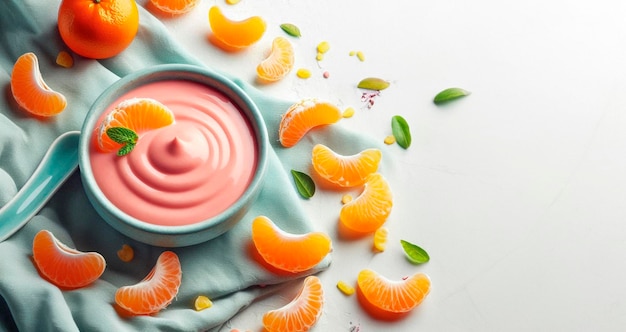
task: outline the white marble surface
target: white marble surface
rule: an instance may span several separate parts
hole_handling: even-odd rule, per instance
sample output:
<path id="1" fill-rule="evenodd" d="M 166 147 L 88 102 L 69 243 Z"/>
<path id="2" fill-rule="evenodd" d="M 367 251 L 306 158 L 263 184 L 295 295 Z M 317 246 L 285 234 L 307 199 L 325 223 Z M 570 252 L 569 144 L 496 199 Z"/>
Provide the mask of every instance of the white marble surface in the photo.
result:
<path id="1" fill-rule="evenodd" d="M 350 331 L 354 325 L 364 331 L 622 331 L 626 325 L 626 203 L 626 3 L 621 1 L 500 1 L 490 0 L 462 1 L 282 0 L 244 0 L 231 7 L 222 0 L 204 1 L 188 15 L 163 21 L 184 46 L 211 66 L 253 83 L 256 64 L 262 60 L 274 36 L 284 35 L 278 24 L 289 22 L 299 26 L 304 36 L 293 40 L 296 51 L 296 68 L 311 68 L 313 77 L 303 81 L 293 74 L 277 84 L 259 87 L 270 95 L 294 99 L 313 96 L 333 101 L 342 108 L 353 106 L 358 113 L 344 124 L 381 140 L 390 133 L 390 117 L 397 114 L 404 116 L 411 126 L 414 141 L 408 150 L 388 145 L 383 154 L 395 160 L 394 171 L 386 173 L 395 194 L 395 206 L 386 226 L 390 229 L 390 249 L 376 256 L 370 252 L 370 239 L 353 242 L 334 241 L 333 265 L 321 275 L 328 296 L 324 313 L 313 331 Z M 338 279 L 354 282 L 359 269 L 371 267 L 394 279 L 417 272 L 425 272 L 432 278 L 433 289 L 422 305 L 406 319 L 392 324 L 373 320 L 361 311 L 355 297 L 346 297 L 334 288 Z M 262 40 L 247 51 L 227 56 L 208 42 L 208 7 L 218 4 L 231 19 L 261 15 L 269 26 Z M 259 302 L 242 312 L 223 329 L 261 330 L 261 314 L 286 303 L 294 293 L 286 292 Z M 322 207 L 337 203 L 337 196 L 321 192 L 305 203 L 323 230 L 335 237 L 336 211 Z M 365 108 L 355 84 L 365 76 L 377 76 L 392 81 L 371 110 Z M 398 242 L 402 238 L 416 242 L 431 254 L 431 262 L 418 266 L 408 264 Z M 442 107 L 435 106 L 431 100 L 438 91 L 455 85 L 471 91 L 471 96 Z M 332 47 L 320 64 L 315 61 L 315 46 L 325 39 Z M 348 55 L 351 50 L 362 50 L 367 58 L 363 63 Z M 331 74 L 327 80 L 322 77 L 324 70 Z"/>

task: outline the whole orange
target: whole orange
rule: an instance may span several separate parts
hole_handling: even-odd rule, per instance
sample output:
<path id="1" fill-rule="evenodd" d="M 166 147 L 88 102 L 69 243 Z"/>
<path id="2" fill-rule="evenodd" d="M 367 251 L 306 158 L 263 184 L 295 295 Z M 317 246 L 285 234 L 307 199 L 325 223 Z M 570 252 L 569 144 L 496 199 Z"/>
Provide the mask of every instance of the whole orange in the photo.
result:
<path id="1" fill-rule="evenodd" d="M 139 14 L 135 0 L 63 0 L 60 5 L 58 15 L 58 28 L 62 39 L 71 50 L 82 56 L 95 59 L 103 59 L 117 55 L 130 45 L 137 33 L 139 24 Z"/>

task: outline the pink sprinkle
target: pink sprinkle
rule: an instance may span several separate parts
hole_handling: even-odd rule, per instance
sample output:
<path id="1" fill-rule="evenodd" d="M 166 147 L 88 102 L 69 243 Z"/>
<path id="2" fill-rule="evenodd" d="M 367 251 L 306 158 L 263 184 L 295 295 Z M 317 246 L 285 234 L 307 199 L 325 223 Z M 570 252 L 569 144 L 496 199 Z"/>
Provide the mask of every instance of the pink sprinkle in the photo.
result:
<path id="1" fill-rule="evenodd" d="M 330 75 L 328 71 L 326 71 L 323 73 L 323 77 L 325 78 L 329 78 Z"/>
<path id="2" fill-rule="evenodd" d="M 360 325 L 352 325 L 352 322 L 350 323 L 351 325 L 349 329 L 349 332 L 360 332 L 361 328 L 360 330 Z"/>
<path id="3" fill-rule="evenodd" d="M 404 276 L 403 278 L 402 276 L 402 280 L 407 280 L 408 278 L 408 276 Z"/>
<path id="4" fill-rule="evenodd" d="M 376 97 L 380 96 L 380 91 L 375 91 L 377 92 L 363 92 L 361 97 L 361 101 L 364 102 L 366 102 L 368 109 L 370 109 L 374 106 L 375 100 Z"/>

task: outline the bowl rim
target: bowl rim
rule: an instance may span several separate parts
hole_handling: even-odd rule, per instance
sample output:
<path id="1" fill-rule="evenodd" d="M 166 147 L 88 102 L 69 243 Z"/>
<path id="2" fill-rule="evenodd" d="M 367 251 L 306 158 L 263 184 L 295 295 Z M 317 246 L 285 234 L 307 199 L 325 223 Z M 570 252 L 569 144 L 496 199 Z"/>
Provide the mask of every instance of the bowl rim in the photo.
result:
<path id="1" fill-rule="evenodd" d="M 195 234 L 209 230 L 228 221 L 232 218 L 237 216 L 256 195 L 259 191 L 267 169 L 269 144 L 267 129 L 262 114 L 254 101 L 243 89 L 232 80 L 210 69 L 188 64 L 161 64 L 138 70 L 122 77 L 104 90 L 90 107 L 82 126 L 79 142 L 79 166 L 85 188 L 97 202 L 103 209 L 117 219 L 113 221 L 104 216 L 105 221 L 126 235 L 133 237 L 117 227 L 123 225 L 144 233 L 148 232 L 158 236 L 181 236 L 187 234 Z M 229 207 L 217 215 L 201 221 L 185 225 L 169 226 L 153 224 L 131 216 L 126 213 L 109 201 L 99 188 L 94 178 L 89 156 L 89 150 L 93 135 L 95 126 L 102 112 L 114 101 L 131 89 L 153 82 L 182 79 L 192 81 L 206 85 L 225 95 L 234 103 L 247 118 L 250 125 L 255 134 L 258 154 L 256 169 L 250 183 L 242 195 Z"/>

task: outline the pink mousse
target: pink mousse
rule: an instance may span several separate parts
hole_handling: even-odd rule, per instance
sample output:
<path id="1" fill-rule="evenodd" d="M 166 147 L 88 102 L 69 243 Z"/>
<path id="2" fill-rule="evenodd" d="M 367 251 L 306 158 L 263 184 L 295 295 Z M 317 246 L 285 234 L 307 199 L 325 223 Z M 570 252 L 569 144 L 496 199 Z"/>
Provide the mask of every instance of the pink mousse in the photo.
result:
<path id="1" fill-rule="evenodd" d="M 171 80 L 150 83 L 128 92 L 115 101 L 104 113 L 100 121 L 117 105 L 124 100 L 135 98 L 152 98 L 164 104 L 174 112 L 175 123 L 162 128 L 139 133 L 139 139 L 136 146 L 128 155 L 120 157 L 115 152 L 109 153 L 100 152 L 95 145 L 95 138 L 89 153 L 95 180 L 105 196 L 123 212 L 144 222 L 158 225 L 173 226 L 193 224 L 218 215 L 238 200 L 252 180 L 256 169 L 258 154 L 254 132 L 245 116 L 226 96 L 205 85 L 188 81 Z"/>

